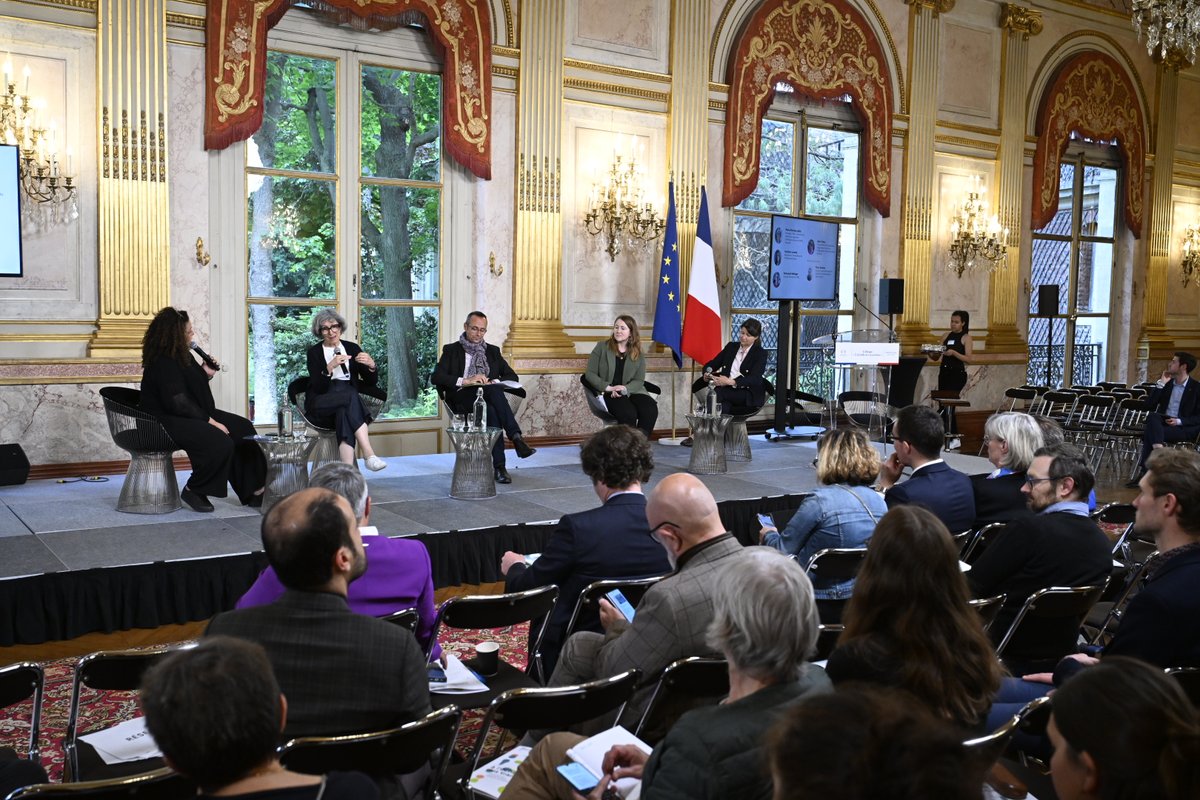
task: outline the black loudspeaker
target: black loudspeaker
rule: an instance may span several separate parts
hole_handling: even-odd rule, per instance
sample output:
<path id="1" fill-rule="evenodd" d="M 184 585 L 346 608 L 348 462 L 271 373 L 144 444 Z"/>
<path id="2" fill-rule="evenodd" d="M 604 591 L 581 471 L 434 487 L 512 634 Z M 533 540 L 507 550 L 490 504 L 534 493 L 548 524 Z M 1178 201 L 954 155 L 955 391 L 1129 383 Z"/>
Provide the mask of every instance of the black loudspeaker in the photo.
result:
<path id="1" fill-rule="evenodd" d="M 1059 286 L 1056 284 L 1042 284 L 1037 287 L 1038 293 L 1038 300 L 1036 316 L 1051 316 L 1058 313 L 1059 303 Z"/>
<path id="2" fill-rule="evenodd" d="M 24 484 L 27 480 L 30 468 L 30 464 L 20 445 L 14 444 L 0 444 L 0 486 Z"/>
<path id="3" fill-rule="evenodd" d="M 885 278 L 879 280 L 879 302 L 878 314 L 883 315 L 899 315 L 904 313 L 903 299 L 904 279 L 891 279 Z"/>

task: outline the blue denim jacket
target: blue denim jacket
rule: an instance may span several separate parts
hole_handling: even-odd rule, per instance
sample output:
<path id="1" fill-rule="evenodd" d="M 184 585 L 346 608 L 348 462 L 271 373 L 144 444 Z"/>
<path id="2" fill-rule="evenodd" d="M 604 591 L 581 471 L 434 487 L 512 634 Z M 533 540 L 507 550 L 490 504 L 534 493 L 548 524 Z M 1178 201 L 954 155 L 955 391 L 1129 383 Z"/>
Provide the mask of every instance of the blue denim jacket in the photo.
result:
<path id="1" fill-rule="evenodd" d="M 802 504 L 782 532 L 767 534 L 762 543 L 786 554 L 795 554 L 802 567 L 820 550 L 830 548 L 863 548 L 872 535 L 877 521 L 888 511 L 883 496 L 868 486 L 833 485 L 818 487 Z M 838 583 L 816 579 L 814 583 L 814 596 L 819 599 L 845 599 L 851 596 L 854 580 Z"/>

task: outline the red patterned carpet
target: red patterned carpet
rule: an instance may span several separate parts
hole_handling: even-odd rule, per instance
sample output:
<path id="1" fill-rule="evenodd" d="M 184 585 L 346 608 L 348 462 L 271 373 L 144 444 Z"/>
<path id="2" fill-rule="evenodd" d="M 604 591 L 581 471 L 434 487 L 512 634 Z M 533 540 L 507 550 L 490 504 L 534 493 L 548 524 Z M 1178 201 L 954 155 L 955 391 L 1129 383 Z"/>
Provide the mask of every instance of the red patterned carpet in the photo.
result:
<path id="1" fill-rule="evenodd" d="M 62 779 L 64 757 L 63 744 L 68 720 L 73 670 L 78 659 L 69 658 L 43 662 L 46 683 L 42 712 L 40 739 L 41 761 L 53 782 Z M 492 639 L 501 644 L 501 658 L 522 669 L 526 662 L 528 624 L 489 631 L 448 632 L 441 637 L 444 648 L 466 659 L 477 642 Z M 81 708 L 80 730 L 86 732 L 114 725 L 137 716 L 138 712 L 136 697 L 132 694 L 111 692 L 101 693 L 85 692 Z M 26 750 L 30 727 L 29 703 L 25 702 L 9 709 L 0 710 L 0 745 L 9 746 L 24 754 Z M 466 712 L 457 747 L 462 753 L 468 753 L 482 722 L 484 710 Z"/>

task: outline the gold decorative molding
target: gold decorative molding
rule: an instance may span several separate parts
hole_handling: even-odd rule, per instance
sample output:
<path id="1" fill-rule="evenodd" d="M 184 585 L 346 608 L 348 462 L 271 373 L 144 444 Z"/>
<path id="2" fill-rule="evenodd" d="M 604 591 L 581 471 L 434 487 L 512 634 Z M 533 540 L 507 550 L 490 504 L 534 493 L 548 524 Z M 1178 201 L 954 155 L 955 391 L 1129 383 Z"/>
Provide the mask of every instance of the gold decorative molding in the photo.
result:
<path id="1" fill-rule="evenodd" d="M 999 27 L 1013 33 L 1019 33 L 1026 39 L 1041 33 L 1044 27 L 1041 11 L 1010 3 L 1002 3 Z"/>
<path id="2" fill-rule="evenodd" d="M 505 20 L 505 27 L 507 38 L 507 42 L 514 47 L 518 46 L 516 30 L 510 0 L 502 0 L 502 6 L 504 10 Z"/>
<path id="3" fill-rule="evenodd" d="M 640 98 L 662 103 L 667 103 L 670 97 L 669 93 L 656 91 L 637 87 L 592 80 L 573 77 L 564 77 L 564 87 L 568 88 L 605 93 L 614 95 Z"/>
<path id="4" fill-rule="evenodd" d="M 610 65 L 571 58 L 565 58 L 564 67 L 579 69 L 638 80 L 644 80 L 670 84 L 672 80 L 671 75 Z"/>
<path id="5" fill-rule="evenodd" d="M 30 5 L 53 6 L 57 6 L 94 12 L 97 10 L 98 0 L 38 0 L 38 2 L 32 2 L 29 0 L 16 0 Z"/>
<path id="6" fill-rule="evenodd" d="M 520 55 L 520 49 L 513 47 L 508 47 L 500 45 L 493 45 L 492 48 L 493 55 L 511 58 L 515 59 L 519 59 Z"/>
<path id="7" fill-rule="evenodd" d="M 720 100 L 710 99 L 708 105 L 710 109 L 724 113 L 727 112 L 728 102 Z"/>
<path id="8" fill-rule="evenodd" d="M 1002 131 L 998 128 L 992 128 L 977 126 L 951 121 L 938 121 L 935 125 L 939 128 L 983 135 L 1000 137 Z"/>
<path id="9" fill-rule="evenodd" d="M 922 7 L 930 9 L 934 16 L 949 12 L 955 7 L 955 0 L 904 0 L 905 4 L 915 8 Z"/>
<path id="10" fill-rule="evenodd" d="M 1081 0 L 1058 0 L 1061 4 L 1074 7 L 1090 13 L 1097 13 L 1112 16 L 1130 22 L 1132 17 L 1128 14 L 1108 6 L 1104 6 Z"/>
<path id="11" fill-rule="evenodd" d="M 102 177 L 125 180 L 163 182 L 167 180 L 165 116 L 161 111 L 158 115 L 157 130 L 148 129 L 145 109 L 141 111 L 139 123 L 136 129 L 130 128 L 127 110 L 121 110 L 121 127 L 111 126 L 110 108 L 105 105 L 102 109 L 102 138 L 101 159 Z"/>
<path id="12" fill-rule="evenodd" d="M 493 75 L 508 77 L 515 79 L 519 78 L 519 68 L 498 65 L 493 61 L 492 72 Z"/>
<path id="13" fill-rule="evenodd" d="M 945 135 L 936 135 L 934 139 L 936 143 L 962 146 L 994 153 L 998 151 L 999 147 L 998 143 Z"/>
<path id="14" fill-rule="evenodd" d="M 722 93 L 728 95 L 730 88 L 730 84 L 710 81 L 708 85 L 709 91 L 712 92 Z"/>
<path id="15" fill-rule="evenodd" d="M 519 156 L 518 177 L 518 211 L 561 213 L 561 164 L 559 159 L 555 160 L 554 169 L 550 170 L 549 157 L 544 155 L 541 169 L 535 166 L 526 167 L 526 155 L 522 152 Z M 536 157 L 531 160 L 536 166 Z"/>
<path id="16" fill-rule="evenodd" d="M 172 12 L 167 12 L 166 17 L 167 24 L 182 27 L 204 30 L 206 22 L 204 17 Z"/>

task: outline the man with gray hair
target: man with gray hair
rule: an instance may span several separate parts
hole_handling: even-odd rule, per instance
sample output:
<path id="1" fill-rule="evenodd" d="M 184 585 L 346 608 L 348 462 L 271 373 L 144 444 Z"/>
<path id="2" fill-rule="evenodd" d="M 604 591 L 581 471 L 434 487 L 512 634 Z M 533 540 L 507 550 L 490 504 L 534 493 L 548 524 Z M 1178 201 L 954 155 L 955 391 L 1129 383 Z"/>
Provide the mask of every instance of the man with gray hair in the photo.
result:
<path id="1" fill-rule="evenodd" d="M 371 501 L 365 479 L 355 466 L 342 463 L 327 463 L 315 470 L 309 480 L 310 487 L 326 488 L 345 498 L 356 516 L 368 561 L 368 572 L 349 585 L 348 600 L 352 611 L 369 616 L 380 617 L 408 608 L 416 608 L 419 616 L 416 638 L 423 649 L 428 647 L 436 615 L 430 557 L 424 545 L 418 541 L 381 535 L 376 527 L 370 525 Z M 240 609 L 272 603 L 284 594 L 285 588 L 272 567 L 268 566 L 235 606 Z M 434 642 L 432 658 L 440 657 L 440 647 Z"/>
<path id="2" fill-rule="evenodd" d="M 1087 497 L 1094 484 L 1093 474 L 1082 451 L 1070 443 L 1039 447 L 1027 472 L 1023 491 L 1033 517 L 1013 522 L 992 539 L 966 577 L 977 598 L 1008 594 L 1005 604 L 990 631 L 993 639 L 999 641 L 1028 597 L 1038 590 L 1054 586 L 1079 586 L 1105 583 L 1111 570 L 1111 543 L 1088 514 Z M 1077 624 L 1073 618 L 1046 618 L 1024 622 L 1021 633 L 1010 642 L 1005 654 L 1006 661 L 1024 664 L 1029 672 L 1041 671 L 1039 662 L 1054 661 L 1074 648 Z"/>

